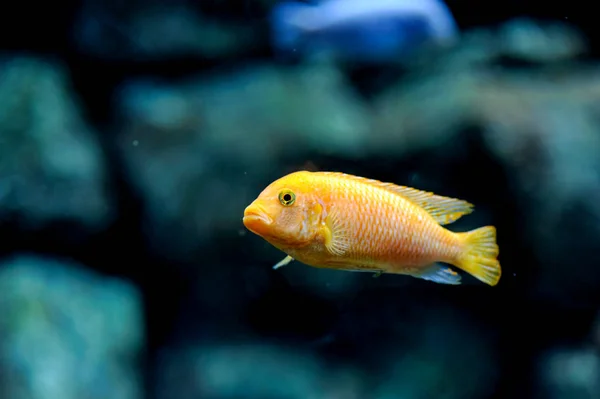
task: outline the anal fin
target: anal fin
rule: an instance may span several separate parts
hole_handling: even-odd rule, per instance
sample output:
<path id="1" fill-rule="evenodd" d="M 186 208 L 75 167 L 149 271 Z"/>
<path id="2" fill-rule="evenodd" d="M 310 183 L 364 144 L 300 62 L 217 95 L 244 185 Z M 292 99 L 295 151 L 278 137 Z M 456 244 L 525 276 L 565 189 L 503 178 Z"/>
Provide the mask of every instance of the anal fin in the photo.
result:
<path id="1" fill-rule="evenodd" d="M 460 285 L 461 283 L 461 276 L 457 272 L 453 271 L 450 267 L 436 263 L 426 268 L 419 272 L 414 273 L 410 274 L 415 277 L 430 281 L 441 284 Z"/>

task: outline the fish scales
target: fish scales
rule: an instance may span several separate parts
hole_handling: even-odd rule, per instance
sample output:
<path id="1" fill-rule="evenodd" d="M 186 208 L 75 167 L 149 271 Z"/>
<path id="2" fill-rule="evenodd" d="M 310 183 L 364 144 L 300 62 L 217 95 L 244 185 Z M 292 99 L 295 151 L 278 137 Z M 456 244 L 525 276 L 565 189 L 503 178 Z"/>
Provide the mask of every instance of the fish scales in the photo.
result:
<path id="1" fill-rule="evenodd" d="M 351 237 L 350 249 L 347 256 L 356 262 L 364 261 L 365 263 L 382 262 L 407 268 L 413 264 L 418 265 L 424 260 L 433 261 L 439 256 L 448 259 L 453 249 L 443 245 L 444 239 L 443 230 L 436 230 L 434 221 L 427 222 L 430 217 L 423 210 L 402 197 L 379 188 L 370 186 L 365 183 L 349 182 L 339 177 L 334 177 L 329 180 L 325 179 L 325 183 L 329 182 L 329 187 L 332 194 L 331 202 L 339 205 L 342 218 L 350 225 Z"/>

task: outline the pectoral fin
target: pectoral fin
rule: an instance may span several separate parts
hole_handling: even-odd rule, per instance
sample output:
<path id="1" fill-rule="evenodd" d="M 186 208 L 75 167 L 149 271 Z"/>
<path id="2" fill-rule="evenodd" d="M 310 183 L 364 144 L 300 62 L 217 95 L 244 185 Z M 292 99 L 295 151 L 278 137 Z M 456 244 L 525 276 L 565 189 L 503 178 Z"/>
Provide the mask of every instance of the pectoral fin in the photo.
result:
<path id="1" fill-rule="evenodd" d="M 350 246 L 349 234 L 349 230 L 344 222 L 335 208 L 332 208 L 326 218 L 321 230 L 324 240 L 324 244 L 329 252 L 335 255 L 340 256 L 347 252 Z"/>

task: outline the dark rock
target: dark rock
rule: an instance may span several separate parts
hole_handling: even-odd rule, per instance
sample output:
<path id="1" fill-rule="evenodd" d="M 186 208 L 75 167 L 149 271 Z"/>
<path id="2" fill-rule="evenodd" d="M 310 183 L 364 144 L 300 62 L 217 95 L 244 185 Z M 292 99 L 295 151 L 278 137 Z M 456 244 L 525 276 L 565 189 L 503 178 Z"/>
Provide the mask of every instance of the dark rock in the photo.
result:
<path id="1" fill-rule="evenodd" d="M 538 367 L 538 374 L 542 391 L 542 396 L 551 399 L 590 399 L 600 397 L 600 357 L 597 352 L 590 348 L 572 348 L 556 348 L 548 351 L 540 360 Z"/>
<path id="2" fill-rule="evenodd" d="M 113 205 L 107 185 L 107 178 L 102 150 L 97 137 L 85 121 L 75 96 L 61 63 L 31 58 L 5 58 L 0 63 L 0 153 L 0 215 L 16 212 L 27 225 L 40 226 L 54 220 L 74 220 L 91 229 L 101 229 L 111 222 L 113 216 Z"/>
<path id="3" fill-rule="evenodd" d="M 268 344 L 247 342 L 228 345 L 217 344 L 169 351 L 161 358 L 165 367 L 162 372 L 157 397 L 163 399 L 171 398 L 173 390 L 178 386 L 184 386 L 190 389 L 182 393 L 177 398 L 188 399 L 200 397 L 214 399 L 236 398 L 263 399 L 287 398 L 292 399 L 324 398 L 339 399 L 356 399 L 366 397 L 360 375 L 354 368 L 323 363 L 318 357 L 304 351 Z"/>
<path id="4" fill-rule="evenodd" d="M 120 280 L 102 277 L 83 269 L 78 264 L 35 256 L 21 255 L 5 261 L 0 266 L 0 326 L 0 396 L 10 398 L 28 398 L 98 399 L 102 398 L 135 399 L 143 397 L 139 365 L 144 343 L 143 321 L 140 294 L 133 286 Z"/>
<path id="5" fill-rule="evenodd" d="M 160 0 L 129 2 L 85 0 L 79 13 L 73 35 L 78 46 L 84 53 L 112 60 L 145 61 L 161 60 L 180 57 L 191 57 L 211 59 L 235 56 L 250 50 L 257 44 L 259 37 L 257 31 L 253 24 L 240 21 L 230 21 L 206 15 L 198 5 L 193 2 L 181 1 L 176 2 Z"/>

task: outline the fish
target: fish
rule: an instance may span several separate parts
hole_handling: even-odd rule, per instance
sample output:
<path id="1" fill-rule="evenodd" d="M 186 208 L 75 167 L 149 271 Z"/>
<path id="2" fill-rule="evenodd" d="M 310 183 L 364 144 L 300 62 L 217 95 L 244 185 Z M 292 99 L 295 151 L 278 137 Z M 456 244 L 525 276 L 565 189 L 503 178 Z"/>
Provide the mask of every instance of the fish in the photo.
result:
<path id="1" fill-rule="evenodd" d="M 358 60 L 366 62 L 380 62 L 409 56 L 417 49 L 426 44 L 435 44 L 441 46 L 448 46 L 458 42 L 459 28 L 451 12 L 442 0 L 322 0 L 309 3 L 293 1 L 278 2 L 271 10 L 269 18 L 271 41 L 275 53 L 284 56 L 304 56 L 315 58 L 325 55 L 341 60 Z"/>
<path id="2" fill-rule="evenodd" d="M 443 227 L 474 211 L 474 206 L 467 201 L 443 196 L 413 188 L 333 171 L 310 171 L 303 170 L 290 173 L 272 182 L 245 208 L 242 221 L 246 228 L 286 254 L 285 258 L 273 267 L 277 269 L 295 260 L 312 267 L 338 270 L 372 272 L 377 276 L 384 274 L 402 274 L 442 284 L 461 285 L 461 276 L 453 267 L 463 271 L 490 286 L 497 285 L 501 277 L 501 267 L 498 259 L 499 247 L 496 241 L 496 228 L 490 225 L 463 232 L 455 232 Z"/>

